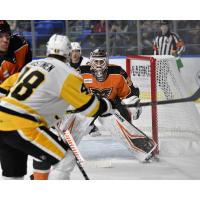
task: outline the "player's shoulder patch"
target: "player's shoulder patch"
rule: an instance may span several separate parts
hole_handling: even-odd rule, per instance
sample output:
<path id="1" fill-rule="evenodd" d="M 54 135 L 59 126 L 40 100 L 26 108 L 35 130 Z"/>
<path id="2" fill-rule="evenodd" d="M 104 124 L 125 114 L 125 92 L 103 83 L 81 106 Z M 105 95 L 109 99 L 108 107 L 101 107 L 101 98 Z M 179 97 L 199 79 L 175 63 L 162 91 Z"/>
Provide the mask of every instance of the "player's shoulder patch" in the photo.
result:
<path id="1" fill-rule="evenodd" d="M 92 83 L 93 83 L 93 79 L 91 78 L 85 78 L 84 77 L 83 82 L 87 84 Z"/>

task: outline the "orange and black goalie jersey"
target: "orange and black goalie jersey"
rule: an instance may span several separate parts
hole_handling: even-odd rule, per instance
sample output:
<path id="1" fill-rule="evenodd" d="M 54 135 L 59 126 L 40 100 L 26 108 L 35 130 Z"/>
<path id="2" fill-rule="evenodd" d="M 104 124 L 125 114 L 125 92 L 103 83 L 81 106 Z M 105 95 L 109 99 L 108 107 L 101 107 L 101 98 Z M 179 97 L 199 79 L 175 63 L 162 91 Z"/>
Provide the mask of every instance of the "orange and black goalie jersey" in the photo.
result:
<path id="1" fill-rule="evenodd" d="M 7 54 L 4 56 L 0 56 L 0 83 L 1 83 L 11 75 L 17 73 L 15 72 L 19 72 L 22 68 L 24 66 L 29 62 L 32 60 L 32 54 L 30 50 L 30 48 L 28 44 L 22 36 L 16 35 L 12 35 L 10 39 L 10 42 Z"/>
<path id="2" fill-rule="evenodd" d="M 97 81 L 95 77 L 90 70 L 91 65 L 88 65 L 80 66 L 80 72 L 83 78 L 85 86 L 93 93 L 102 98 L 103 97 L 108 99 L 113 100 L 117 98 L 123 99 L 135 95 L 139 97 L 139 88 L 135 87 L 134 86 L 131 80 L 128 76 L 126 72 L 119 66 L 110 64 L 108 67 L 107 77 L 105 81 L 101 82 Z"/>

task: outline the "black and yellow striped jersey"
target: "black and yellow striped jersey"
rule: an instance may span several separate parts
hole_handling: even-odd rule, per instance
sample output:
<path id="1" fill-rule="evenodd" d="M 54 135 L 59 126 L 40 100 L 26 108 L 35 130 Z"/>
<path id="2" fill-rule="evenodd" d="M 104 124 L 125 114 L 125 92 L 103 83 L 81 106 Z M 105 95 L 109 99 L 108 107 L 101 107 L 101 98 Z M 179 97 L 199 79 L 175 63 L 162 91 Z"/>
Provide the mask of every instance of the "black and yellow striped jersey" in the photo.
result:
<path id="1" fill-rule="evenodd" d="M 19 74 L 20 73 L 16 73 L 12 75 L 8 78 L 2 83 L 0 85 L 0 97 L 6 96 L 9 92 L 11 87 L 14 85 L 18 78 Z"/>
<path id="2" fill-rule="evenodd" d="M 0 130 L 14 130 L 27 127 L 44 125 L 49 126 L 55 121 L 55 115 L 62 116 L 70 105 L 71 105 L 81 113 L 89 117 L 95 116 L 97 113 L 101 112 L 100 109 L 105 109 L 105 105 L 94 95 L 89 93 L 88 92 L 83 83 L 81 76 L 73 69 L 57 59 L 48 57 L 48 58 L 33 61 L 25 66 L 18 76 L 10 77 L 7 86 L 12 82 L 15 82 L 7 96 L 1 98 L 0 107 Z"/>

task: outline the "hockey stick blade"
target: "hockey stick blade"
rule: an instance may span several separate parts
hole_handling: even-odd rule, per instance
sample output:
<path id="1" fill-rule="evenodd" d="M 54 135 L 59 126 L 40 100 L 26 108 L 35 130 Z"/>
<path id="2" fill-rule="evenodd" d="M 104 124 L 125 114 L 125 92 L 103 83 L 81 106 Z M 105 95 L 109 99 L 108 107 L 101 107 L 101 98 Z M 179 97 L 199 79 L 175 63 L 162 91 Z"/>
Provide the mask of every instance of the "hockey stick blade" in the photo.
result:
<path id="1" fill-rule="evenodd" d="M 195 101 L 199 99 L 200 97 L 200 87 L 192 96 L 184 98 L 176 99 L 168 100 L 153 102 L 142 102 L 141 101 L 140 106 L 150 106 L 154 104 L 160 105 L 169 104 L 178 103 L 182 103 L 186 102 Z M 126 105 L 126 107 L 137 107 L 138 105 L 133 104 L 130 104 Z"/>

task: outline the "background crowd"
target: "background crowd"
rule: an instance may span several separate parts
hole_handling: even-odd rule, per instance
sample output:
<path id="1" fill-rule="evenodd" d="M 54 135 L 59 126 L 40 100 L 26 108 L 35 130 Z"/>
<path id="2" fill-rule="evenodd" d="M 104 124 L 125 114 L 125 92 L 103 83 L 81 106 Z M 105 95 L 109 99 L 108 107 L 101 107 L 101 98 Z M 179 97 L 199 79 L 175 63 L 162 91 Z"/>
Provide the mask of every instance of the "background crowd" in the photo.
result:
<path id="1" fill-rule="evenodd" d="M 12 32 L 23 34 L 26 39 L 30 43 L 34 57 L 41 57 L 45 56 L 45 46 L 48 39 L 53 33 L 58 33 L 67 34 L 71 41 L 76 41 L 81 43 L 83 56 L 89 56 L 89 53 L 96 47 L 105 47 L 107 50 L 110 56 L 115 56 L 136 55 L 140 54 L 146 55 L 153 54 L 153 40 L 160 30 L 160 20 L 87 20 L 37 20 L 33 21 L 27 20 L 11 20 L 13 21 L 8 21 L 11 26 Z M 186 47 L 182 55 L 198 55 L 200 51 L 200 20 L 175 20 L 170 22 L 170 29 L 178 34 L 184 42 Z"/>

